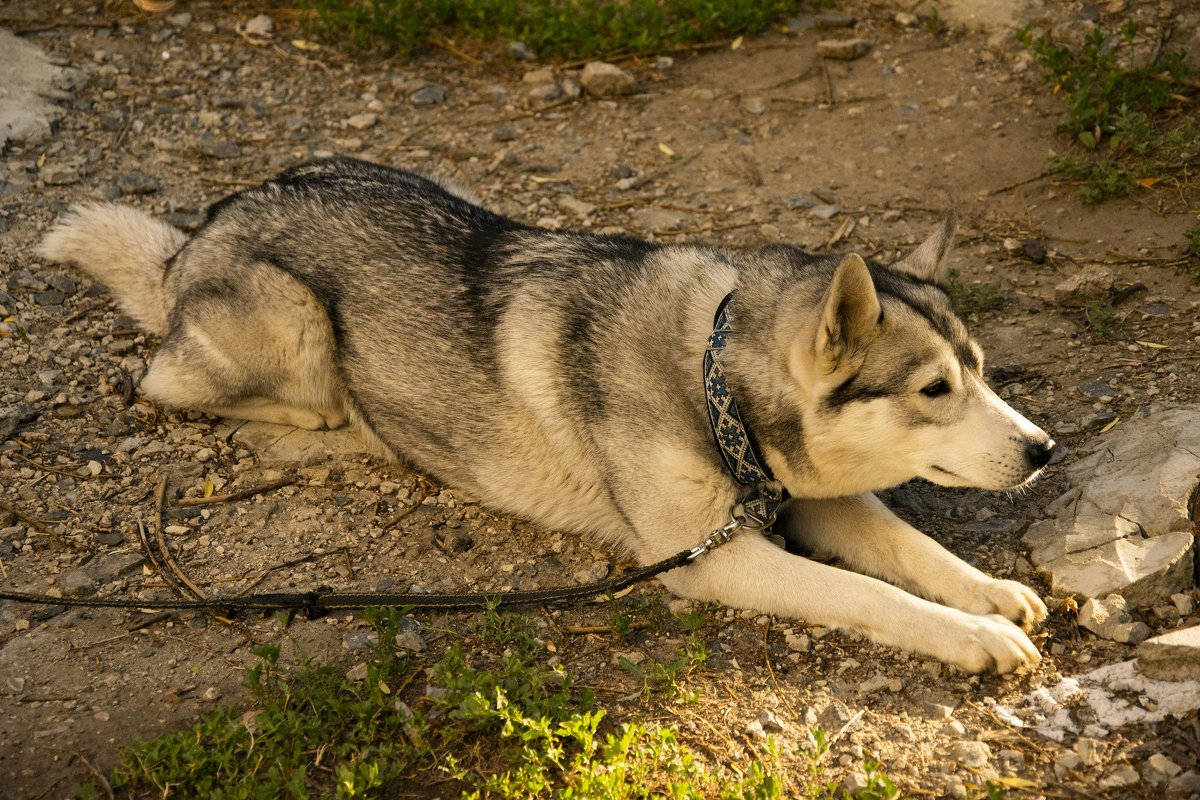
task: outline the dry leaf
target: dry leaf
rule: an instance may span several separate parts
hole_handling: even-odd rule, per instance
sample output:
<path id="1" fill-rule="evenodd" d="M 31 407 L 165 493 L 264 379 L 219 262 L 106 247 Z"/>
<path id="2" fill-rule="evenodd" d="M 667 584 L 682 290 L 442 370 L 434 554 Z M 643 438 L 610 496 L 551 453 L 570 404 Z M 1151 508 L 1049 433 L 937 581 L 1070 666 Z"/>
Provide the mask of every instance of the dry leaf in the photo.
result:
<path id="1" fill-rule="evenodd" d="M 299 50 L 308 51 L 317 51 L 323 49 L 320 44 L 306 40 L 300 39 L 291 39 L 291 44 Z"/>
<path id="2" fill-rule="evenodd" d="M 385 695 L 391 695 L 391 689 L 383 680 L 379 680 L 378 685 L 379 690 Z"/>
<path id="3" fill-rule="evenodd" d="M 676 157 L 676 152 L 670 147 L 666 144 L 660 142 L 657 146 L 659 151 L 671 158 Z"/>
<path id="4" fill-rule="evenodd" d="M 215 486 L 211 480 L 207 479 L 204 481 L 203 497 L 207 498 L 211 497 L 215 489 Z"/>
<path id="5" fill-rule="evenodd" d="M 1121 421 L 1121 417 L 1117 417 L 1110 422 L 1101 429 L 1100 433 L 1106 433 L 1114 427 Z"/>
<path id="6" fill-rule="evenodd" d="M 1142 340 L 1136 340 L 1138 344 L 1153 349 L 1169 349 L 1170 345 L 1163 344 Z"/>
<path id="7" fill-rule="evenodd" d="M 1021 789 L 1036 789 L 1039 785 L 1035 782 L 1024 778 L 1016 777 L 1000 777 L 993 780 L 996 782 L 1008 788 Z"/>
<path id="8" fill-rule="evenodd" d="M 46 154 L 42 152 L 39 156 L 37 160 L 37 166 L 39 169 L 45 165 L 46 159 Z"/>
<path id="9" fill-rule="evenodd" d="M 731 50 L 738 50 L 742 46 L 743 42 L 743 37 L 741 36 L 736 37 L 731 44 Z"/>
<path id="10" fill-rule="evenodd" d="M 1137 179 L 1136 183 L 1137 183 L 1145 188 L 1150 188 L 1163 180 L 1161 177 L 1153 177 L 1151 178 L 1147 178 Z"/>
<path id="11" fill-rule="evenodd" d="M 175 4 L 174 0 L 133 0 L 135 6 L 140 10 L 149 13 L 161 13 L 169 10 L 173 8 Z"/>

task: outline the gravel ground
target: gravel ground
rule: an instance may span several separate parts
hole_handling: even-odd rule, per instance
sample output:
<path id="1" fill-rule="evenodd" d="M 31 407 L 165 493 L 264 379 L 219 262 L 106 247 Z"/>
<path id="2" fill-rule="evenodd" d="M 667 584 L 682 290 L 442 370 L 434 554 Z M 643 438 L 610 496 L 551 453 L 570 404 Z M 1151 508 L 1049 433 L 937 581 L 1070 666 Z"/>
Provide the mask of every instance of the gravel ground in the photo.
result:
<path id="1" fill-rule="evenodd" d="M 924 237 L 948 207 L 964 219 L 956 262 L 966 284 L 999 281 L 1002 305 L 970 315 L 1004 395 L 1073 451 L 1111 422 L 1147 406 L 1197 402 L 1197 266 L 1182 233 L 1197 223 L 1194 186 L 1161 189 L 1092 208 L 1043 173 L 1060 107 L 1010 37 L 958 28 L 941 37 L 869 3 L 847 3 L 871 52 L 855 61 L 818 61 L 815 42 L 835 33 L 801 24 L 721 49 L 620 63 L 637 79 L 635 92 L 606 100 L 581 95 L 578 68 L 517 61 L 501 46 L 461 55 L 440 49 L 411 62 L 362 59 L 301 47 L 293 16 L 275 11 L 273 35 L 246 25 L 261 7 L 197 2 L 151 17 L 112 8 L 31 2 L 0 6 L 0 22 L 47 50 L 67 68 L 58 80 L 64 116 L 47 138 L 7 146 L 0 182 L 0 551 L 4 585 L 34 591 L 162 597 L 166 589 L 137 546 L 137 523 L 155 515 L 155 486 L 167 477 L 165 538 L 189 578 L 213 593 L 241 587 L 474 590 L 531 589 L 594 579 L 629 566 L 620 555 L 492 513 L 467 497 L 362 454 L 348 437 L 307 435 L 155 409 L 135 392 L 155 343 L 119 313 L 101 287 L 33 258 L 29 248 L 69 202 L 120 198 L 193 230 L 210 202 L 308 157 L 342 153 L 456 177 L 501 212 L 545 226 L 582 226 L 671 240 L 687 237 L 733 246 L 773 240 L 887 256 Z M 738 761 L 759 750 L 764 729 L 787 745 L 801 744 L 814 721 L 839 735 L 829 758 L 830 778 L 850 781 L 864 758 L 874 758 L 911 795 L 966 797 L 990 778 L 1022 777 L 1048 797 L 1184 797 L 1190 789 L 1153 765 L 1197 769 L 1198 715 L 1107 731 L 1100 748 L 1046 740 L 1006 724 L 992 709 L 1071 674 L 1131 657 L 1130 647 L 1097 639 L 1076 627 L 1069 603 L 1059 600 L 1038 641 L 1047 658 L 1031 675 L 977 678 L 843 634 L 749 613 L 715 610 L 703 632 L 713 656 L 686 684 L 700 699 L 637 692 L 643 684 L 614 658 L 670 660 L 686 635 L 671 619 L 623 637 L 571 631 L 612 621 L 606 605 L 536 613 L 535 622 L 616 719 L 642 718 L 673 726 L 698 751 Z M 134 737 L 177 729 L 216 706 L 240 702 L 252 643 L 281 638 L 278 622 L 251 617 L 229 626 L 189 612 L 162 615 L 20 606 L 0 603 L 0 785 L 0 798 L 64 797 Z M 1065 487 L 1055 469 L 1037 487 L 1018 496 L 943 490 L 917 483 L 886 494 L 900 513 L 991 574 L 1040 584 L 1022 553 L 1020 534 Z M 1126 293 L 1105 336 L 1088 331 L 1079 309 L 1060 304 L 1053 287 L 1083 265 L 1099 262 Z M 318 658 L 354 664 L 364 623 L 340 616 L 292 624 L 297 643 Z M 1186 39 L 1197 20 L 1157 2 L 1130 11 Z M 271 483 L 291 475 L 297 482 L 244 500 L 183 506 L 179 501 Z M 647 585 L 627 599 L 635 619 L 680 602 Z M 1136 617 L 1157 631 L 1181 623 L 1165 609 L 1141 609 Z M 1096 9 L 1056 8 L 1053 26 L 1083 25 Z M 803 761 L 787 757 L 793 788 L 801 785 Z M 466 617 L 422 619 L 429 633 Z"/>

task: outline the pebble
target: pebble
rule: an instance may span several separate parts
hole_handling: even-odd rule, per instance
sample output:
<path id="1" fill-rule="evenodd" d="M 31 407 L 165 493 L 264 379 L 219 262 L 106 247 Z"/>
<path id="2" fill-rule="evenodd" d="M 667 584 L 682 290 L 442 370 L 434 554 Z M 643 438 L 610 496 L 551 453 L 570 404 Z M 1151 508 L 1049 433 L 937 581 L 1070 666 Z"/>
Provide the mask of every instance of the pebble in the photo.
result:
<path id="1" fill-rule="evenodd" d="M 919 22 L 919 18 L 917 15 L 907 12 L 897 12 L 894 16 L 894 21 L 899 25 L 903 27 L 915 27 Z"/>
<path id="2" fill-rule="evenodd" d="M 364 662 L 355 665 L 349 670 L 345 674 L 347 680 L 352 681 L 363 681 L 369 676 L 369 665 Z"/>
<path id="3" fill-rule="evenodd" d="M 77 569 L 69 572 L 59 578 L 58 583 L 64 593 L 68 595 L 89 595 L 94 593 L 96 589 L 96 583 L 92 576 L 82 569 Z"/>
<path id="4" fill-rule="evenodd" d="M 1147 758 L 1146 765 L 1149 771 L 1147 776 L 1152 782 L 1160 783 L 1175 777 L 1182 772 L 1182 768 L 1174 761 L 1162 753 L 1157 753 Z"/>
<path id="5" fill-rule="evenodd" d="M 809 214 L 823 220 L 830 220 L 840 212 L 840 207 L 836 205 L 826 204 L 818 204 L 809 208 Z"/>
<path id="6" fill-rule="evenodd" d="M 244 23 L 243 30 L 247 35 L 263 38 L 268 38 L 272 36 L 274 32 L 274 23 L 272 18 L 265 14 L 260 14 Z"/>
<path id="7" fill-rule="evenodd" d="M 219 159 L 238 158 L 242 153 L 241 147 L 233 141 L 218 140 L 204 143 L 200 147 L 202 153 L 211 157 Z"/>
<path id="8" fill-rule="evenodd" d="M 952 751 L 954 759 L 959 763 L 973 769 L 978 769 L 988 764 L 991 757 L 991 749 L 985 742 L 975 741 L 964 741 L 955 743 Z"/>
<path id="9" fill-rule="evenodd" d="M 1046 259 L 1047 253 L 1045 245 L 1041 240 L 1034 238 L 1027 238 L 1022 243 L 1022 251 L 1026 258 L 1037 264 L 1043 264 Z"/>
<path id="10" fill-rule="evenodd" d="M 818 204 L 812 197 L 805 195 L 799 195 L 787 198 L 785 202 L 787 208 L 792 209 L 810 209 Z"/>
<path id="11" fill-rule="evenodd" d="M 523 61 L 535 61 L 537 57 L 528 47 L 524 42 L 518 41 L 511 41 L 506 48 L 509 56 L 515 59 Z"/>
<path id="12" fill-rule="evenodd" d="M 397 651 L 411 653 L 420 653 L 425 651 L 427 646 L 425 641 L 421 635 L 414 629 L 401 630 L 402 631 L 394 636 L 393 645 Z"/>
<path id="13" fill-rule="evenodd" d="M 742 98 L 741 107 L 747 112 L 753 115 L 760 115 L 766 112 L 767 108 L 767 101 L 761 96 L 752 95 Z"/>
<path id="14" fill-rule="evenodd" d="M 368 112 L 353 115 L 344 120 L 347 126 L 356 130 L 365 130 L 375 126 L 379 120 L 379 116 L 375 113 Z"/>
<path id="15" fill-rule="evenodd" d="M 587 92 L 597 97 L 609 97 L 627 93 L 633 90 L 637 84 L 633 75 L 615 65 L 605 62 L 588 62 L 581 73 L 580 83 Z"/>
<path id="16" fill-rule="evenodd" d="M 849 61 L 861 58 L 869 53 L 872 48 L 872 44 L 869 40 L 857 38 L 849 39 L 834 39 L 818 41 L 816 48 L 816 52 L 819 57 L 835 60 Z"/>
<path id="17" fill-rule="evenodd" d="M 784 724 L 772 710 L 764 710 L 758 716 L 756 721 L 760 726 L 762 730 L 768 733 L 781 733 L 786 729 Z"/>
<path id="18" fill-rule="evenodd" d="M 54 163 L 45 166 L 40 170 L 39 176 L 46 184 L 53 185 L 70 185 L 76 183 L 80 180 L 80 176 L 76 168 L 68 165 Z"/>
<path id="19" fill-rule="evenodd" d="M 427 106 L 438 105 L 444 102 L 448 99 L 448 93 L 445 88 L 437 84 L 428 84 L 409 95 L 409 99 L 412 104 L 418 106 Z"/>
<path id="20" fill-rule="evenodd" d="M 1185 593 L 1177 593 L 1170 596 L 1170 600 L 1180 615 L 1181 617 L 1190 615 L 1193 611 L 1195 607 L 1193 595 Z"/>
<path id="21" fill-rule="evenodd" d="M 582 218 L 586 218 L 595 212 L 598 207 L 594 204 L 580 200 L 571 195 L 563 195 L 558 198 L 558 204 L 560 208 L 573 213 Z"/>

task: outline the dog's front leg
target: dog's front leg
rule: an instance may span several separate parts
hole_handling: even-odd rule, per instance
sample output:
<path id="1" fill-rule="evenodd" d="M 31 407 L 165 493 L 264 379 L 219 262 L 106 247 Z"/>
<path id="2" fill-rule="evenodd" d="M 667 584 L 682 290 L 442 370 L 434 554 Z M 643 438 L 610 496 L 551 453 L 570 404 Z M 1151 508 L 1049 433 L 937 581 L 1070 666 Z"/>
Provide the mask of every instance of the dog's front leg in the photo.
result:
<path id="1" fill-rule="evenodd" d="M 882 578 L 928 598 L 974 614 L 999 614 L 1024 626 L 1039 622 L 1047 616 L 1046 606 L 1032 590 L 1017 581 L 994 579 L 955 556 L 929 537 L 900 519 L 871 493 L 858 496 L 827 500 L 798 500 L 790 502 L 781 515 L 775 531 L 816 557 L 836 557 L 852 569 Z"/>
<path id="2" fill-rule="evenodd" d="M 756 533 L 741 530 L 730 542 L 663 576 L 662 582 L 678 595 L 799 619 L 814 624 L 862 631 L 875 642 L 929 655 L 973 673 L 989 670 L 1005 673 L 1040 660 L 1040 654 L 1021 629 L 999 615 L 979 616 L 924 600 L 882 581 L 790 554 Z"/>

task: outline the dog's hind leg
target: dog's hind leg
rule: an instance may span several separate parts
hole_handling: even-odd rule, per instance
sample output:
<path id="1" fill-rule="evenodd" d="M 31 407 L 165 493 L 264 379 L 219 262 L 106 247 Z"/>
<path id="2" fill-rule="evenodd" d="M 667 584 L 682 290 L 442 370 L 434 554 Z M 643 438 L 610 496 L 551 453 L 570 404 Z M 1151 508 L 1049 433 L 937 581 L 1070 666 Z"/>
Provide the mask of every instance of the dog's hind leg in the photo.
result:
<path id="1" fill-rule="evenodd" d="M 346 405 L 337 376 L 333 331 L 328 315 L 311 290 L 285 271 L 269 263 L 257 262 L 188 282 L 186 276 L 203 272 L 193 267 L 184 274 L 166 338 L 140 387 L 147 396 L 168 406 L 193 409 L 216 415 L 283 424 L 309 429 L 340 427 L 347 421 Z"/>
<path id="2" fill-rule="evenodd" d="M 973 614 L 999 614 L 1015 622 L 1029 625 L 1041 621 L 1048 614 L 1045 605 L 1031 589 L 1015 581 L 994 579 L 952 554 L 931 538 L 906 523 L 890 511 L 872 493 L 858 496 L 828 500 L 795 500 L 785 507 L 775 530 L 789 541 L 817 557 L 836 557 L 852 569 L 881 578 L 930 599 Z"/>

